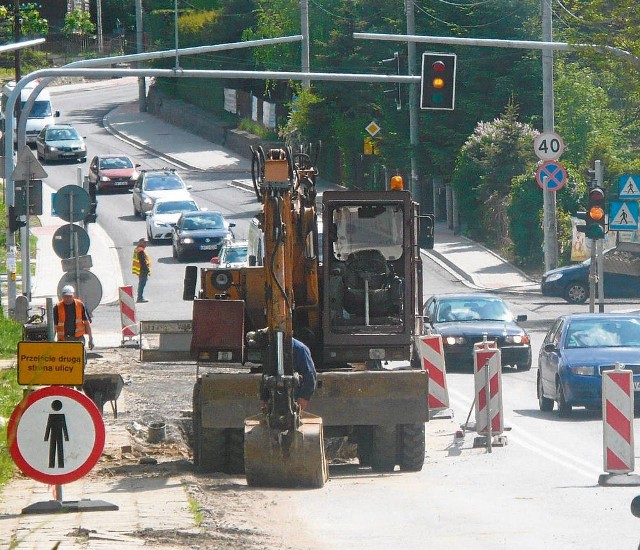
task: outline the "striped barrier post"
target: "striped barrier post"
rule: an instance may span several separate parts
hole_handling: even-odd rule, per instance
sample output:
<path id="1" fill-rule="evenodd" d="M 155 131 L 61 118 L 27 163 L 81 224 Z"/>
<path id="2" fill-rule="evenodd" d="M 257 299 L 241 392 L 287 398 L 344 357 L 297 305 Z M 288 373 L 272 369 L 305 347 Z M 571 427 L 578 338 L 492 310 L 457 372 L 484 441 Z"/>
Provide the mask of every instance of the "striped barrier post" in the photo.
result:
<path id="1" fill-rule="evenodd" d="M 136 317 L 135 301 L 133 297 L 133 286 L 123 286 L 119 288 L 119 298 L 121 318 L 122 342 L 123 345 L 125 342 L 125 338 L 134 339 L 139 333 L 139 329 Z"/>
<path id="2" fill-rule="evenodd" d="M 446 369 L 442 338 L 439 334 L 428 334 L 415 337 L 418 351 L 420 357 L 422 369 L 427 371 L 429 376 L 428 405 L 430 411 L 439 411 L 449 408 L 449 397 L 446 379 Z"/>
<path id="3" fill-rule="evenodd" d="M 493 436 L 501 434 L 504 430 L 504 426 L 501 383 L 501 353 L 494 341 L 485 341 L 474 344 L 474 373 L 476 432 L 480 435 L 488 436 L 490 445 Z"/>
<path id="4" fill-rule="evenodd" d="M 625 370 L 623 365 L 617 363 L 614 370 L 607 370 L 602 372 L 603 447 L 604 470 L 610 474 L 625 474 L 634 471 L 634 434 L 633 430 L 634 406 L 633 374 L 631 370 Z"/>

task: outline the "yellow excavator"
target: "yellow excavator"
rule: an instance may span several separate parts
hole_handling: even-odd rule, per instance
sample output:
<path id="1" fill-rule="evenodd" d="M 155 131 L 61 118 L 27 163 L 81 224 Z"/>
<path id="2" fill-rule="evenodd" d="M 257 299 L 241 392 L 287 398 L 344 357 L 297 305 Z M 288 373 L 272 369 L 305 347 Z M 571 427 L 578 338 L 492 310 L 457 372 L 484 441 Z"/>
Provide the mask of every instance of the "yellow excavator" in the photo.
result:
<path id="1" fill-rule="evenodd" d="M 244 473 L 250 486 L 322 487 L 328 477 L 323 439 L 341 439 L 356 448 L 360 465 L 380 472 L 421 470 L 425 458 L 425 422 L 429 420 L 427 372 L 421 368 L 414 337 L 422 332 L 422 267 L 418 237 L 424 216 L 398 176 L 384 191 L 324 191 L 322 199 L 322 220 L 318 218 L 315 159 L 311 148 L 293 152 L 287 147 L 265 150 L 260 147 L 252 150 L 252 179 L 255 193 L 261 208 L 258 218 L 264 250 L 245 267 L 186 267 L 183 299 L 193 300 L 193 330 L 190 355 L 198 364 L 193 396 L 193 449 L 195 466 L 202 472 Z M 309 346 L 318 372 L 316 390 L 305 411 L 301 411 L 295 399 L 300 380 L 294 364 L 292 341 L 294 337 Z M 267 405 L 258 415 L 260 399 Z"/>

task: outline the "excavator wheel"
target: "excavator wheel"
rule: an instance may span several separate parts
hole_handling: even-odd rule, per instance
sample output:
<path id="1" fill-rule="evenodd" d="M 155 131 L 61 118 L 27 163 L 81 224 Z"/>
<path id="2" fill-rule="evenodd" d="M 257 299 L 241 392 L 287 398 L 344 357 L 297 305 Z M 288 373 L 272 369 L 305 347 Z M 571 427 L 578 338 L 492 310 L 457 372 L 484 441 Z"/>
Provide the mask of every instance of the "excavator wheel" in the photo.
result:
<path id="1" fill-rule="evenodd" d="M 201 386 L 198 382 L 194 387 L 193 396 L 193 448 L 194 464 L 199 471 L 204 473 L 217 472 L 223 471 L 225 466 L 226 450 L 226 437 L 223 429 L 202 428 L 202 421 L 200 403 L 200 396 Z"/>
<path id="2" fill-rule="evenodd" d="M 299 428 L 284 438 L 277 432 L 268 427 L 265 416 L 259 415 L 245 419 L 244 455 L 245 459 L 245 472 L 248 485 L 267 487 L 295 487 L 322 488 L 329 476 L 325 457 L 322 424 L 322 419 L 309 413 L 303 412 L 300 417 L 301 423 Z"/>
<path id="3" fill-rule="evenodd" d="M 357 455 L 360 466 L 365 467 L 371 466 L 372 444 L 372 426 L 359 426 L 357 429 L 356 441 L 357 447 Z"/>
<path id="4" fill-rule="evenodd" d="M 416 472 L 421 470 L 423 466 L 425 457 L 425 427 L 423 422 L 419 424 L 408 424 L 399 426 L 399 446 L 398 450 L 400 471 Z"/>
<path id="5" fill-rule="evenodd" d="M 372 443 L 371 464 L 373 471 L 384 472 L 391 472 L 395 469 L 397 454 L 397 430 L 395 425 L 389 426 L 385 425 L 373 426 Z"/>
<path id="6" fill-rule="evenodd" d="M 244 433 L 242 429 L 227 429 L 227 462 L 225 472 L 229 474 L 244 474 L 245 470 L 244 461 Z"/>

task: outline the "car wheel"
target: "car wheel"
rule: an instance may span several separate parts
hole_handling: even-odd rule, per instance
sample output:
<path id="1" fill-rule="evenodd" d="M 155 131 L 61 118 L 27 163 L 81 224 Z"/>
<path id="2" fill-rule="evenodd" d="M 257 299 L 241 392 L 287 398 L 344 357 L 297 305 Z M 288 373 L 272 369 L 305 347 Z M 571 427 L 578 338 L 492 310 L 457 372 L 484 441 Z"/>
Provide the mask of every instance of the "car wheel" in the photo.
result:
<path id="1" fill-rule="evenodd" d="M 572 405 L 567 403 L 562 383 L 558 381 L 557 391 L 558 407 L 558 413 L 560 417 L 570 417 L 572 410 Z"/>
<path id="2" fill-rule="evenodd" d="M 548 398 L 544 396 L 543 392 L 542 381 L 542 377 L 539 370 L 538 372 L 537 379 L 537 394 L 539 405 L 539 409 L 544 412 L 549 412 L 553 410 L 554 406 L 554 400 Z"/>
<path id="3" fill-rule="evenodd" d="M 178 258 L 177 251 L 175 246 L 172 246 L 172 254 L 174 259 L 176 259 Z"/>
<path id="4" fill-rule="evenodd" d="M 184 253 L 181 250 L 177 249 L 175 250 L 176 256 L 175 254 L 176 259 L 180 262 L 183 261 L 184 257 Z"/>
<path id="5" fill-rule="evenodd" d="M 154 238 L 152 234 L 149 230 L 149 228 L 147 228 L 147 240 L 150 242 L 154 242 Z"/>
<path id="6" fill-rule="evenodd" d="M 567 302 L 574 304 L 581 304 L 585 302 L 588 297 L 588 290 L 586 286 L 581 283 L 573 282 L 568 285 L 565 290 L 564 297 Z"/>

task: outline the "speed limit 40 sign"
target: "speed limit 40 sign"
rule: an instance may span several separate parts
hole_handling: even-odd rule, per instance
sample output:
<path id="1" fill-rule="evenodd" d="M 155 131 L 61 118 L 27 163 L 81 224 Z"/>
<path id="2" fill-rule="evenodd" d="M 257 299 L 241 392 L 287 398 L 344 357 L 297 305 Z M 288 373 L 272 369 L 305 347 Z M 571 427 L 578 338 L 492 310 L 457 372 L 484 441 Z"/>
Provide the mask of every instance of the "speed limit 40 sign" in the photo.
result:
<path id="1" fill-rule="evenodd" d="M 556 160 L 561 156 L 565 149 L 565 145 L 561 137 L 557 134 L 553 132 L 543 132 L 534 139 L 534 151 L 537 157 L 543 161 Z"/>

